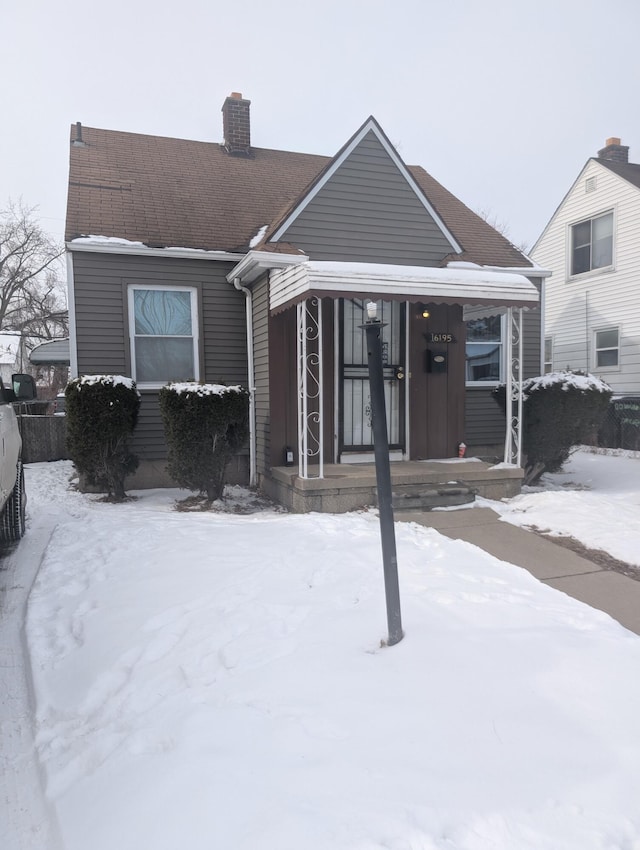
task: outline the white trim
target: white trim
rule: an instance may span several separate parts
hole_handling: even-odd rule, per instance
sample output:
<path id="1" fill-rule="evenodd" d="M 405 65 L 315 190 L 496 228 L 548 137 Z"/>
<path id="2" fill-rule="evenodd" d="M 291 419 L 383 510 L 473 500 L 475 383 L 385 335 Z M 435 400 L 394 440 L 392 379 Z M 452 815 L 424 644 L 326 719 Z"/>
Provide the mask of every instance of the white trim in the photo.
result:
<path id="1" fill-rule="evenodd" d="M 66 243 L 66 249 L 70 252 L 79 252 L 102 253 L 120 255 L 126 255 L 182 258 L 224 262 L 237 262 L 246 256 L 242 253 L 235 253 L 220 251 L 209 251 L 198 249 L 177 247 L 159 248 L 152 248 L 139 244 L 114 241 L 94 242 L 90 237 L 85 241 L 71 241 Z"/>
<path id="2" fill-rule="evenodd" d="M 500 375 L 497 380 L 485 381 L 470 381 L 466 380 L 467 368 L 467 358 L 466 354 L 467 348 L 467 344 L 491 344 L 480 340 L 468 342 L 466 335 L 466 323 L 474 319 L 465 320 L 465 336 L 464 340 L 465 352 L 465 387 L 474 387 L 493 388 L 498 386 L 505 381 L 505 375 L 508 367 L 507 354 L 507 346 L 505 340 L 508 310 L 505 313 L 493 314 L 500 317 L 500 341 L 494 341 L 500 348 Z M 493 316 L 487 316 L 488 319 Z"/>
<path id="3" fill-rule="evenodd" d="M 424 192 L 419 186 L 408 170 L 395 150 L 389 143 L 375 119 L 371 117 L 353 137 L 339 156 L 335 159 L 322 177 L 294 209 L 271 237 L 269 241 L 278 242 L 291 225 L 333 176 L 369 132 L 373 132 L 416 196 L 432 218 L 451 246 L 453 252 L 462 254 L 462 248 L 429 202 Z"/>
<path id="4" fill-rule="evenodd" d="M 604 211 L 587 215 L 567 223 L 566 240 L 566 276 L 568 282 L 578 281 L 601 274 L 615 271 L 616 260 L 615 256 L 616 250 L 617 204 L 612 206 L 608 206 Z M 604 217 L 611 214 L 612 218 L 611 251 L 612 262 L 608 265 L 589 269 L 583 272 L 574 274 L 572 270 L 573 266 L 573 228 L 588 222 L 592 223 L 596 220 Z M 592 224 L 590 237 L 591 257 L 593 253 L 593 226 Z"/>
<path id="5" fill-rule="evenodd" d="M 70 378 L 78 378 L 77 333 L 75 303 L 75 290 L 73 260 L 73 256 L 68 250 L 66 254 L 67 270 L 67 283 L 69 330 L 70 366 Z"/>
<path id="6" fill-rule="evenodd" d="M 153 381 L 147 382 L 138 380 L 136 374 L 135 345 L 135 320 L 133 292 L 137 290 L 148 291 L 177 292 L 175 291 L 189 292 L 190 300 L 192 327 L 192 340 L 194 363 L 194 371 L 193 380 L 200 381 L 199 331 L 198 308 L 198 291 L 196 287 L 184 286 L 169 284 L 165 285 L 148 283 L 127 284 L 128 319 L 129 325 L 129 342 L 131 375 L 139 389 L 158 389 L 166 385 L 170 379 L 157 382 Z"/>
<path id="7" fill-rule="evenodd" d="M 249 438 L 250 460 L 250 474 L 249 487 L 255 487 L 257 482 L 257 458 L 256 435 L 256 400 L 254 351 L 253 330 L 253 299 L 251 290 L 243 286 L 239 277 L 234 282 L 234 287 L 245 294 L 245 313 L 247 348 L 247 372 L 249 395 Z"/>
<path id="8" fill-rule="evenodd" d="M 443 303 L 480 304 L 503 306 L 537 307 L 540 299 L 537 288 L 523 275 L 497 273 L 479 269 L 437 268 L 359 263 L 305 262 L 285 269 L 270 272 L 270 308 L 273 313 L 284 309 L 313 294 L 319 297 L 343 297 L 348 294 L 375 300 L 432 301 Z"/>
<path id="9" fill-rule="evenodd" d="M 608 373 L 621 372 L 621 328 L 619 324 L 610 324 L 591 329 L 592 351 L 592 364 L 591 369 L 598 373 L 603 372 Z M 618 340 L 617 346 L 597 347 L 596 342 L 598 333 L 606 333 L 606 332 L 616 331 Z M 598 355 L 599 351 L 617 351 L 617 364 L 605 366 L 597 364 Z"/>
<path id="10" fill-rule="evenodd" d="M 286 254 L 253 250 L 248 252 L 226 277 L 230 283 L 241 277 L 243 284 L 252 283 L 264 273 L 276 269 L 281 269 L 307 261 L 309 258 L 303 254 Z"/>

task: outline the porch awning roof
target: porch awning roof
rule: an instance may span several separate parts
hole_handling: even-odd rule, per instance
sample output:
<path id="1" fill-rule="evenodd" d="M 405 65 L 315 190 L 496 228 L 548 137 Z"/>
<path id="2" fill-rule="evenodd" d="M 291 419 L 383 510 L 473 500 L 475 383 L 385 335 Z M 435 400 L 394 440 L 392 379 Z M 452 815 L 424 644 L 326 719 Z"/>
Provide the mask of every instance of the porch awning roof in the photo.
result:
<path id="1" fill-rule="evenodd" d="M 539 305 L 539 294 L 537 288 L 524 274 L 491 270 L 479 266 L 438 268 L 379 264 L 308 261 L 270 272 L 270 308 L 272 313 L 276 313 L 310 297 L 350 297 L 430 303 L 456 304 L 474 306 L 519 307 L 530 308 Z M 535 277 L 535 267 L 530 270 Z"/>
<path id="2" fill-rule="evenodd" d="M 35 365 L 70 365 L 70 346 L 69 339 L 55 339 L 50 341 L 42 343 L 34 348 L 29 356 L 30 362 Z"/>

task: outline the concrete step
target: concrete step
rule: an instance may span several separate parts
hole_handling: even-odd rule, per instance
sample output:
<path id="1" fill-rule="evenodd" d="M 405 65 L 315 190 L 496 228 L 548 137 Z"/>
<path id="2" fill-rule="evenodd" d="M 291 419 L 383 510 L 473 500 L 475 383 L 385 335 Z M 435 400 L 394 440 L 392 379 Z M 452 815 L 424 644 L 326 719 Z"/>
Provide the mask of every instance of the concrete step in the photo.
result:
<path id="1" fill-rule="evenodd" d="M 451 481 L 441 483 L 425 485 L 408 485 L 404 487 L 395 489 L 392 494 L 394 511 L 427 511 L 437 507 L 444 507 L 457 506 L 473 502 L 478 490 L 463 481 Z"/>

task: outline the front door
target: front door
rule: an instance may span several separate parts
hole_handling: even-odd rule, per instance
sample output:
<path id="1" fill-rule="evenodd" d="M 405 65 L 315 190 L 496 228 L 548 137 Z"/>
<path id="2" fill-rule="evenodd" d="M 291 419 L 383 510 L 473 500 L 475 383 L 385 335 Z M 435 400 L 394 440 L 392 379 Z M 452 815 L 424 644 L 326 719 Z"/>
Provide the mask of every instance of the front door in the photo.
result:
<path id="1" fill-rule="evenodd" d="M 340 378 L 339 443 L 340 453 L 361 453 L 373 451 L 373 443 L 366 340 L 366 335 L 362 327 L 366 320 L 366 301 L 361 299 L 341 299 L 340 304 Z M 377 315 L 383 323 L 382 336 L 383 364 L 388 435 L 391 449 L 404 451 L 405 443 L 404 411 L 405 407 L 405 358 L 404 305 L 398 302 L 379 302 Z"/>

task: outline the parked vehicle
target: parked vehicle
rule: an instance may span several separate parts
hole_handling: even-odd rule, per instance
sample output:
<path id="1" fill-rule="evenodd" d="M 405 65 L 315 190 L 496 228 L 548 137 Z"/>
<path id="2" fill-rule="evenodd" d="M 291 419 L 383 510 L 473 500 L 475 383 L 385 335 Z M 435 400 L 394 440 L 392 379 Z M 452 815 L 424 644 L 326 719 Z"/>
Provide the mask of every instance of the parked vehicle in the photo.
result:
<path id="1" fill-rule="evenodd" d="M 24 483 L 24 473 L 22 461 L 22 441 L 19 428 L 19 422 L 13 404 L 34 399 L 36 394 L 35 383 L 31 375 L 14 374 L 11 387 L 6 387 L 0 379 L 0 434 L 2 445 L 2 455 L 0 459 L 0 540 L 7 542 L 19 540 L 24 535 L 25 525 L 26 494 Z"/>

